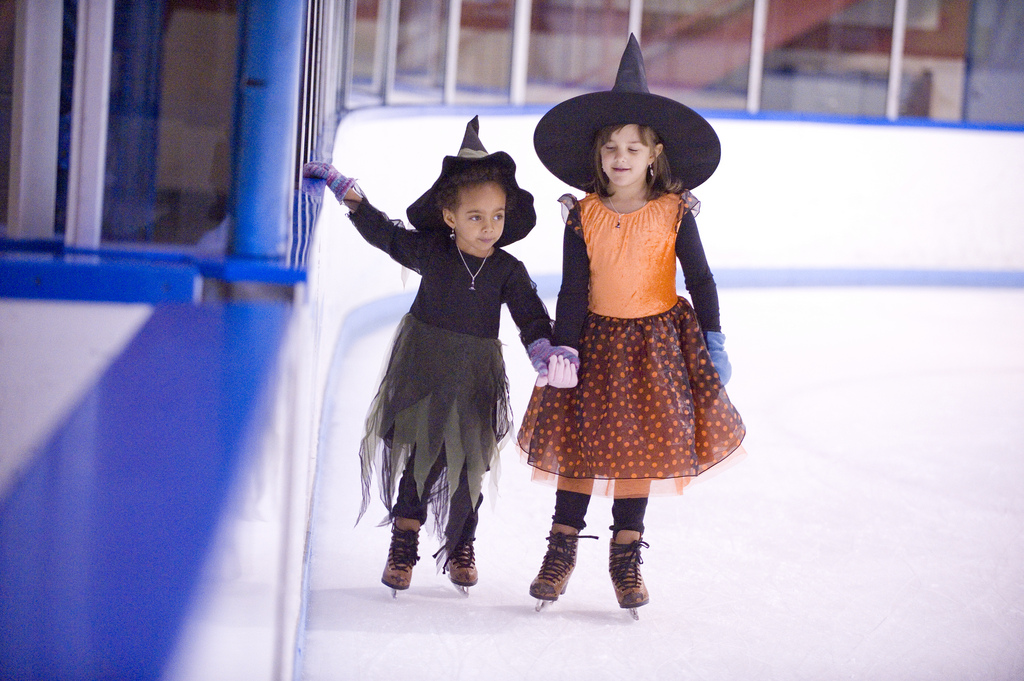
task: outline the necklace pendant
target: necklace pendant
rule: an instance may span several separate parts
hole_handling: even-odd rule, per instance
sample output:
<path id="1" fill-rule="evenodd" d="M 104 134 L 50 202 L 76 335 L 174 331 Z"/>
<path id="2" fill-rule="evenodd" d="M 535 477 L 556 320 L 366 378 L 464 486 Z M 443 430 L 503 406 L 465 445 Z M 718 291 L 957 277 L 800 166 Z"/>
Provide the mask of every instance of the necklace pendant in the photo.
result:
<path id="1" fill-rule="evenodd" d="M 488 256 L 484 257 L 479 267 L 475 273 L 470 269 L 461 251 L 457 248 L 457 252 L 461 261 L 470 277 L 471 281 L 469 289 L 471 291 L 476 291 L 475 286 L 475 280 L 482 270 L 483 267 L 486 262 Z"/>

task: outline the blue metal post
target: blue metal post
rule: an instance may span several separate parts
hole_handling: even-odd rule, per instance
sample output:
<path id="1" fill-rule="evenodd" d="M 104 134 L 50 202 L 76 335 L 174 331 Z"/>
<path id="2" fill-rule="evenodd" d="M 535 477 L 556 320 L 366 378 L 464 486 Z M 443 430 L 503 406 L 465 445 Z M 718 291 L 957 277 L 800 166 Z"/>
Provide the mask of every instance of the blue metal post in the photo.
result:
<path id="1" fill-rule="evenodd" d="M 306 2 L 302 0 L 246 0 L 239 5 L 239 57 L 238 94 L 236 103 L 231 208 L 233 229 L 229 244 L 229 256 L 274 259 L 286 255 L 294 188 L 299 92 Z"/>

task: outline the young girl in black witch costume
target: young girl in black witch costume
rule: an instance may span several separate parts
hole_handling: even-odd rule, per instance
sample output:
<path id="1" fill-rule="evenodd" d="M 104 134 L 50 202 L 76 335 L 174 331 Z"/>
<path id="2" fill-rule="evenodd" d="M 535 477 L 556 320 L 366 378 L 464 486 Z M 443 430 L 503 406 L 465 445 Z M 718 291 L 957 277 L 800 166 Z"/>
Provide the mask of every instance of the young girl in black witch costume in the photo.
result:
<path id="1" fill-rule="evenodd" d="M 721 156 L 717 135 L 703 118 L 683 104 L 649 93 L 638 43 L 631 35 L 612 90 L 579 96 L 555 106 L 538 122 L 533 143 L 542 162 L 558 179 L 589 193 L 581 200 L 562 196 L 566 222 L 563 251 L 563 278 L 557 304 L 554 343 L 580 349 L 579 385 L 573 390 L 535 389 L 517 440 L 536 477 L 557 479 L 554 517 L 542 566 L 529 591 L 541 607 L 562 595 L 575 565 L 577 544 L 592 493 L 613 496 L 609 570 L 620 607 L 635 611 L 650 600 L 639 569 L 647 499 L 652 492 L 680 493 L 687 482 L 739 449 L 746 429 L 723 388 L 731 372 L 720 327 L 717 291 L 694 220 L 699 204 L 689 191 L 711 176 Z M 676 258 L 680 262 L 692 304 L 676 294 Z"/>
<path id="2" fill-rule="evenodd" d="M 418 531 L 432 510 L 435 532 L 442 540 L 436 563 L 463 592 L 478 581 L 474 545 L 483 476 L 492 466 L 511 425 L 507 382 L 498 335 L 501 305 L 506 303 L 542 384 L 567 387 L 575 384 L 576 352 L 550 345 L 551 321 L 523 264 L 501 248 L 526 236 L 536 222 L 532 195 L 517 185 L 513 158 L 503 152 L 488 154 L 478 139 L 478 118 L 469 122 L 459 155 L 445 157 L 438 181 L 406 211 L 414 231 L 373 208 L 352 180 L 325 163 L 306 163 L 304 177 L 322 179 L 350 210 L 349 216 L 364 239 L 423 277 L 413 305 L 399 325 L 381 385 L 370 407 L 360 452 L 363 492 L 360 519 L 368 506 L 372 469 L 378 468 L 381 498 L 392 526 L 392 541 L 381 581 L 395 592 L 409 588 L 412 570 L 418 559 Z"/>

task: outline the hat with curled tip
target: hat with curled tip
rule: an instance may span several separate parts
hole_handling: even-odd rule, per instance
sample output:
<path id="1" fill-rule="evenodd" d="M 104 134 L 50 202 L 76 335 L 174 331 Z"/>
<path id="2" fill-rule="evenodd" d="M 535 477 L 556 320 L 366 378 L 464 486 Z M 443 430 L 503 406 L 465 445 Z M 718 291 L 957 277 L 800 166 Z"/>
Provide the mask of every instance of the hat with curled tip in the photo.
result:
<path id="1" fill-rule="evenodd" d="M 498 168 L 506 194 L 506 213 L 503 233 L 494 246 L 503 247 L 526 237 L 536 224 L 536 215 L 533 195 L 519 187 L 515 176 L 516 164 L 507 152 L 488 153 L 479 139 L 479 117 L 475 116 L 467 125 L 465 135 L 457 155 L 444 157 L 441 174 L 431 187 L 406 210 L 410 224 L 419 231 L 438 231 L 446 234 L 450 231 L 438 202 L 438 195 L 453 178 L 470 167 L 479 164 L 490 164 Z"/>
<path id="2" fill-rule="evenodd" d="M 614 85 L 611 90 L 585 94 L 571 98 L 553 107 L 539 121 L 534 134 L 534 146 L 539 158 L 548 170 L 565 183 L 585 191 L 593 191 L 595 187 L 593 147 L 596 132 L 607 126 L 632 124 L 645 125 L 654 129 L 660 138 L 673 176 L 681 181 L 686 189 L 693 189 L 708 179 L 718 166 L 721 154 L 720 140 L 709 122 L 694 110 L 670 98 L 650 93 L 640 46 L 632 33 L 621 59 Z"/>

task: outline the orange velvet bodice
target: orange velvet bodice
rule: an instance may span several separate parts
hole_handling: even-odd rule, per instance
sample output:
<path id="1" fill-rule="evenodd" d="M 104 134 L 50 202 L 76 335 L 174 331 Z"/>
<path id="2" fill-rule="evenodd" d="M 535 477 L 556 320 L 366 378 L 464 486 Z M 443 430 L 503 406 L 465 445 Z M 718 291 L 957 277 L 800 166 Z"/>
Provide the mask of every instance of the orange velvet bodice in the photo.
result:
<path id="1" fill-rule="evenodd" d="M 637 318 L 660 314 L 672 308 L 677 303 L 675 245 L 678 222 L 681 216 L 679 194 L 666 194 L 632 213 L 620 215 L 604 206 L 597 194 L 589 194 L 579 202 L 582 220 L 582 229 L 590 262 L 589 311 L 606 317 Z"/>

